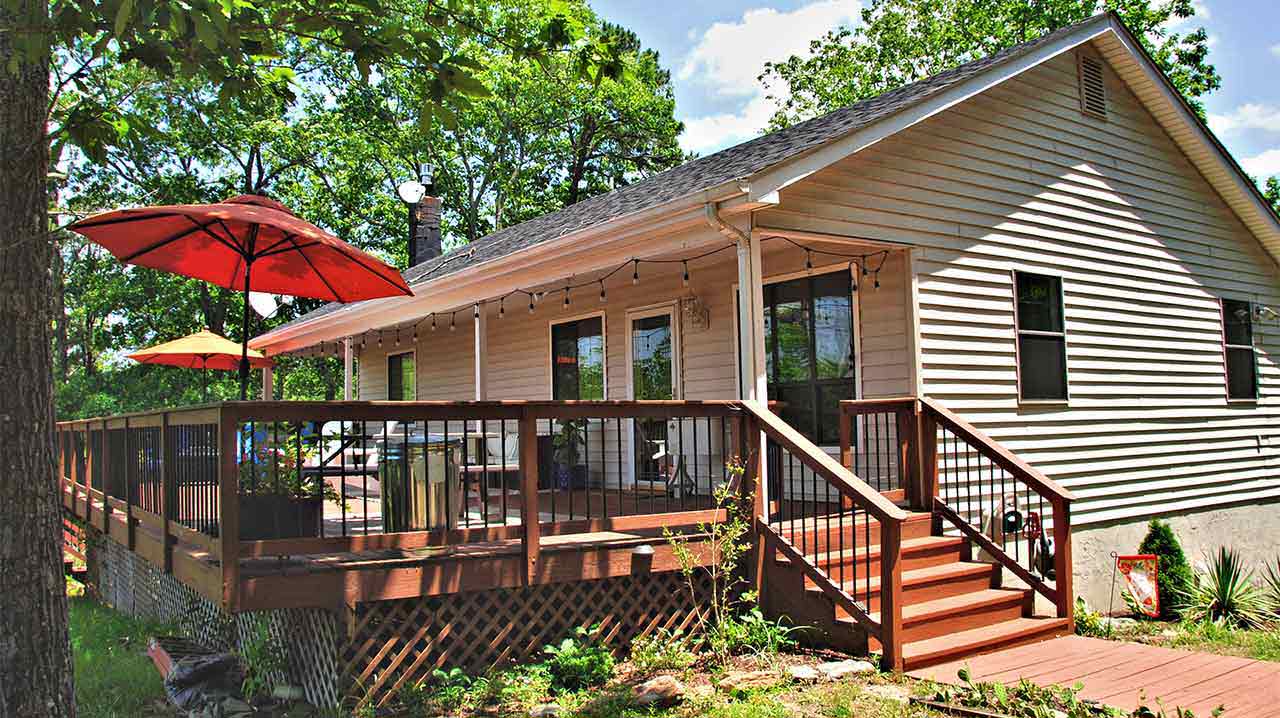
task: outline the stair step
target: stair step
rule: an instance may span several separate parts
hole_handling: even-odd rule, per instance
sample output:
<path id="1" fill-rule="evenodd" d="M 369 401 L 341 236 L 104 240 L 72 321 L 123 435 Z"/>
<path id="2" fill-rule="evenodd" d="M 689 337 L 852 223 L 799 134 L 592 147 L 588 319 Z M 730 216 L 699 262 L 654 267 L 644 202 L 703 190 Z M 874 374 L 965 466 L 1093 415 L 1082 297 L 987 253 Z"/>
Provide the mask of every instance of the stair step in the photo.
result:
<path id="1" fill-rule="evenodd" d="M 990 587 L 993 575 L 997 568 L 990 563 L 955 561 L 947 563 L 902 572 L 903 606 L 983 590 Z M 879 607 L 880 575 L 873 573 L 869 582 L 860 576 L 858 581 L 846 581 L 841 587 L 857 600 L 862 601 L 870 592 L 870 605 L 867 610 L 876 611 Z M 822 592 L 821 588 L 807 583 L 806 591 Z"/>
<path id="2" fill-rule="evenodd" d="M 1069 631 L 1069 620 L 1062 618 L 1033 616 L 1014 619 L 917 641 L 911 641 L 903 644 L 904 669 L 911 670 L 1026 643 L 1037 642 Z"/>
<path id="3" fill-rule="evenodd" d="M 957 561 L 966 543 L 962 537 L 923 536 L 918 538 L 904 539 L 901 544 L 902 560 L 904 564 L 904 571 Z M 881 544 L 874 544 L 868 547 L 859 546 L 842 550 L 826 551 L 809 556 L 817 565 L 832 574 L 830 567 L 834 565 L 856 565 L 861 571 L 869 561 L 872 565 L 871 574 L 877 573 L 882 550 Z M 779 553 L 775 559 L 781 563 L 789 562 L 789 558 Z"/>
<path id="4" fill-rule="evenodd" d="M 1029 592 L 1022 589 L 986 589 L 903 606 L 903 642 L 917 641 L 990 625 L 1022 617 Z M 850 618 L 839 618 L 839 622 L 856 626 L 856 621 Z M 880 621 L 880 614 L 876 612 L 871 615 L 873 620 Z M 873 641 L 872 650 L 879 649 L 878 643 Z"/>

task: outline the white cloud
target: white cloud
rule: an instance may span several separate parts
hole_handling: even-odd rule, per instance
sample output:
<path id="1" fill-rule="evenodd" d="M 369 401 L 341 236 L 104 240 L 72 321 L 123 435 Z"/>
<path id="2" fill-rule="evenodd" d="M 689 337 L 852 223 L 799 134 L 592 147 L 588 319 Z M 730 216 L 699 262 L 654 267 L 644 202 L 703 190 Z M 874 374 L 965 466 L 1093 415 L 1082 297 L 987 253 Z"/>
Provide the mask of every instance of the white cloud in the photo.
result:
<path id="1" fill-rule="evenodd" d="M 1257 103 L 1246 103 L 1225 114 L 1208 114 L 1208 123 L 1216 134 L 1224 134 L 1242 130 L 1261 130 L 1269 132 L 1280 132 L 1280 107 L 1272 105 Z"/>
<path id="2" fill-rule="evenodd" d="M 1269 51 L 1270 53 L 1280 59 L 1280 44 L 1277 44 L 1270 46 Z"/>
<path id="3" fill-rule="evenodd" d="M 1268 177 L 1280 175 L 1280 148 L 1265 150 L 1260 154 L 1242 159 L 1240 163 L 1244 170 L 1251 175 L 1263 179 Z"/>
<path id="4" fill-rule="evenodd" d="M 772 104 L 763 98 L 763 89 L 757 79 L 767 62 L 781 60 L 794 54 L 807 55 L 809 43 L 834 28 L 857 21 L 860 8 L 859 0 L 816 0 L 787 13 L 768 7 L 747 9 L 737 21 L 715 23 L 699 36 L 677 72 L 677 79 L 696 87 L 714 97 L 732 99 L 737 106 L 737 110 L 685 119 L 686 130 L 680 142 L 686 150 L 705 152 L 755 135 L 764 127 L 772 113 Z"/>
<path id="5" fill-rule="evenodd" d="M 1211 12 L 1203 0 L 1193 0 L 1192 5 L 1194 14 L 1189 18 L 1172 17 L 1163 25 L 1163 29 L 1170 31 L 1179 32 L 1194 24 L 1199 25 L 1212 18 Z"/>

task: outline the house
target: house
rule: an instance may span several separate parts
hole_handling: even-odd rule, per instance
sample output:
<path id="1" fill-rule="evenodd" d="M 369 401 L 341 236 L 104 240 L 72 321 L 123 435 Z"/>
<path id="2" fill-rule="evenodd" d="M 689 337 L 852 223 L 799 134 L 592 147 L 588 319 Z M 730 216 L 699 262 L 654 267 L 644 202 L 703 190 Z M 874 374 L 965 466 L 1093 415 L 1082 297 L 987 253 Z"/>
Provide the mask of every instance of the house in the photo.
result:
<path id="1" fill-rule="evenodd" d="M 276 354 L 349 339 L 359 363 L 358 396 L 363 399 L 485 399 L 768 398 L 786 403 L 781 416 L 820 445 L 837 446 L 836 401 L 919 394 L 943 404 L 1074 493 L 1076 590 L 1097 605 L 1107 605 L 1111 551 L 1135 550 L 1150 516 L 1170 517 L 1192 553 L 1226 543 L 1258 556 L 1272 551 L 1280 523 L 1280 316 L 1280 222 L 1230 156 L 1182 101 L 1116 16 L 1101 15 L 1036 40 L 793 127 L 752 140 L 501 232 L 408 270 L 416 297 L 322 309 L 256 339 L 252 346 Z M 579 365 L 604 374 L 585 394 L 563 374 L 566 341 L 576 336 Z M 669 386 L 638 379 L 656 332 L 661 335 Z M 641 263 L 635 285 L 630 258 L 665 260 L 667 264 Z M 542 293 L 531 313 L 519 289 Z"/>
<path id="2" fill-rule="evenodd" d="M 603 605 L 623 632 L 689 621 L 690 607 L 673 604 L 673 558 L 653 532 L 713 516 L 712 490 L 735 483 L 754 500 L 757 558 L 751 570 L 770 612 L 789 615 L 850 650 L 882 649 L 891 667 L 922 665 L 1070 630 L 1074 595 L 1107 604 L 1113 551 L 1133 551 L 1150 516 L 1170 517 L 1190 551 L 1226 543 L 1262 555 L 1280 528 L 1280 326 L 1280 220 L 1114 14 L 1105 14 L 852 106 L 716 153 L 438 255 L 438 215 L 423 221 L 425 257 L 405 272 L 415 296 L 324 307 L 251 341 L 266 354 L 344 354 L 349 403 L 256 402 L 61 425 L 65 505 L 143 560 L 221 611 L 280 610 L 276 631 L 325 637 L 320 652 L 380 700 L 436 663 L 508 659 L 558 625 Z M 326 448 L 296 470 L 333 475 L 344 500 L 324 510 L 341 536 L 245 540 L 232 500 L 280 467 L 258 464 L 259 447 L 322 431 Z M 203 427 L 191 441 L 216 442 L 218 482 L 177 479 L 176 509 L 134 488 L 115 493 L 110 464 L 125 454 L 128 481 L 168 471 L 133 448 L 178 425 Z M 212 507 L 215 533 L 183 518 L 191 507 Z M 413 552 L 443 542 L 456 550 L 445 558 Z"/>

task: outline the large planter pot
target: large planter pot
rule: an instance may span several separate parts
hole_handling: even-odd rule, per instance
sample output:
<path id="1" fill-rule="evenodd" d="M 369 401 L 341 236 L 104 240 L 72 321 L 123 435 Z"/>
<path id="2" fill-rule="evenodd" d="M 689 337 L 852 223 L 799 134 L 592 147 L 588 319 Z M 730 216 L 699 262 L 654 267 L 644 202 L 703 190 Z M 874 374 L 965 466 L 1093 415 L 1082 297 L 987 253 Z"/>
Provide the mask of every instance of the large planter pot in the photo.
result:
<path id="1" fill-rule="evenodd" d="M 319 497 L 296 498 L 282 495 L 240 495 L 239 500 L 239 536 L 241 540 L 263 540 L 293 538 L 319 537 L 323 510 L 323 499 Z"/>
<path id="2" fill-rule="evenodd" d="M 578 465 L 570 466 L 557 462 L 554 465 L 555 488 L 559 490 L 570 490 L 585 489 L 587 485 L 588 470 L 586 465 Z"/>

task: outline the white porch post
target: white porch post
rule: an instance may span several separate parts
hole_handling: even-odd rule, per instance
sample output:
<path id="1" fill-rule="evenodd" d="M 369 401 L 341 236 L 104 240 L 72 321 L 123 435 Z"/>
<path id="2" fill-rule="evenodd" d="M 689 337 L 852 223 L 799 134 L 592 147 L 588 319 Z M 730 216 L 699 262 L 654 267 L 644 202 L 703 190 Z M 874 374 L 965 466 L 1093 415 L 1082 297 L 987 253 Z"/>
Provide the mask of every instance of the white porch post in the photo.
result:
<path id="1" fill-rule="evenodd" d="M 739 362 L 739 375 L 741 379 L 742 399 L 767 401 L 767 381 L 765 359 L 762 263 L 759 239 L 748 235 L 742 235 L 737 242 L 738 278 L 739 291 L 738 334 L 740 343 Z"/>
<path id="2" fill-rule="evenodd" d="M 262 400 L 267 401 L 273 400 L 273 369 L 270 365 L 262 368 Z"/>
<path id="3" fill-rule="evenodd" d="M 348 337 L 343 340 L 343 374 L 344 378 L 343 389 L 344 400 L 349 401 L 353 399 L 354 350 L 352 339 Z"/>
<path id="4" fill-rule="evenodd" d="M 486 358 L 487 354 L 487 314 L 482 307 L 473 322 L 474 334 L 473 340 L 474 348 L 474 388 L 476 401 L 484 401 L 488 399 Z"/>

